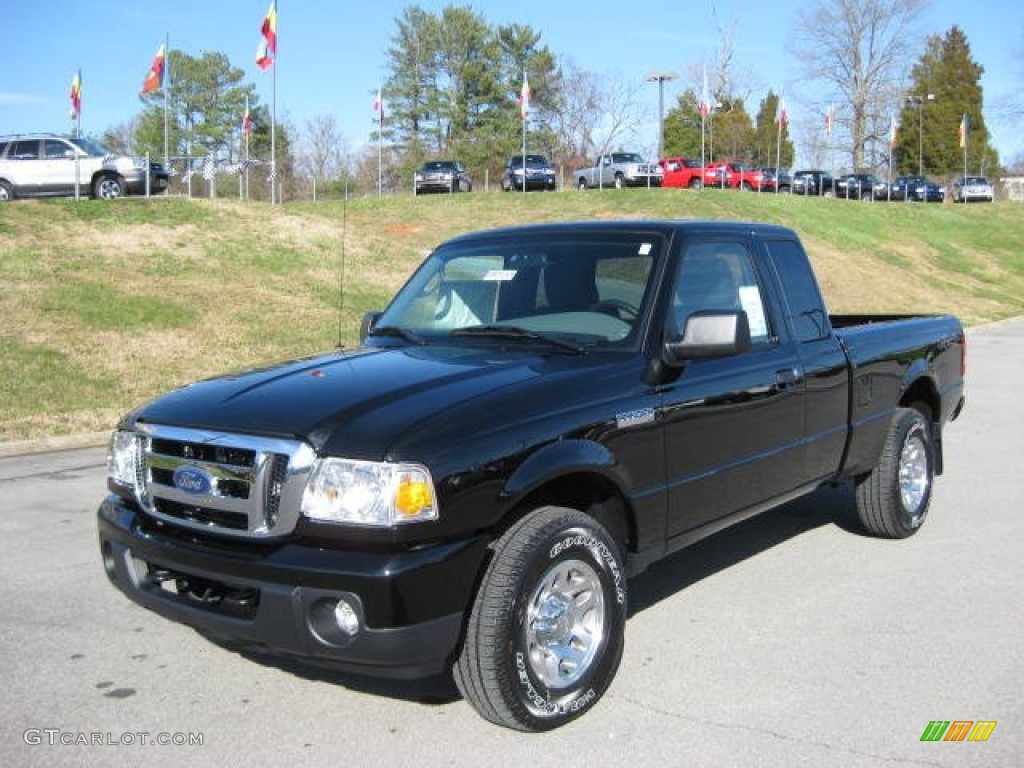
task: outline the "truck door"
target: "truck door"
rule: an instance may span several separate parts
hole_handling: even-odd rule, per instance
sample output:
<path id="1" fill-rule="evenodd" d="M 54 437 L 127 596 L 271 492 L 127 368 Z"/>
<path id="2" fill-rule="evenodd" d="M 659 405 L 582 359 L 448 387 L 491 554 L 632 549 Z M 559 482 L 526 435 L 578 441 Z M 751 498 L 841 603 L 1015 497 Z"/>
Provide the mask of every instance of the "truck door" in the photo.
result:
<path id="1" fill-rule="evenodd" d="M 771 266 L 778 276 L 777 284 L 781 286 L 785 313 L 803 367 L 806 393 L 806 431 L 805 472 L 808 482 L 815 482 L 833 475 L 839 470 L 847 439 L 850 401 L 847 357 L 832 330 L 818 284 L 806 254 L 799 242 L 791 239 L 766 239 L 765 244 Z"/>
<path id="2" fill-rule="evenodd" d="M 663 389 L 663 419 L 669 504 L 668 538 L 686 534 L 736 512 L 754 507 L 800 486 L 803 475 L 804 388 L 802 371 L 793 345 L 780 343 L 768 306 L 769 298 L 746 241 L 736 240 L 691 241 L 683 245 L 676 269 L 673 299 L 666 317 L 665 333 L 679 335 L 689 314 L 701 309 L 742 310 L 747 313 L 753 344 L 752 350 L 735 356 L 688 362 L 677 380 Z"/>

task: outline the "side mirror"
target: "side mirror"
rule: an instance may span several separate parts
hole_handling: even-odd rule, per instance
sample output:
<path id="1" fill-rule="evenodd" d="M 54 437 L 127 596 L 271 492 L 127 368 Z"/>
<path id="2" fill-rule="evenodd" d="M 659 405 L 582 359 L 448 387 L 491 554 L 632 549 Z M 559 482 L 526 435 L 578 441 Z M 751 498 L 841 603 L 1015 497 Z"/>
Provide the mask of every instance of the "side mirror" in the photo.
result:
<path id="1" fill-rule="evenodd" d="M 746 312 L 737 310 L 702 310 L 692 314 L 687 318 L 681 338 L 666 341 L 663 346 L 665 360 L 669 365 L 680 366 L 691 360 L 717 358 L 735 355 L 748 351 L 752 345 L 748 319 Z"/>
<path id="2" fill-rule="evenodd" d="M 362 319 L 360 329 L 360 343 L 363 343 L 376 325 L 379 319 L 383 313 L 380 311 L 370 311 L 365 314 Z"/>

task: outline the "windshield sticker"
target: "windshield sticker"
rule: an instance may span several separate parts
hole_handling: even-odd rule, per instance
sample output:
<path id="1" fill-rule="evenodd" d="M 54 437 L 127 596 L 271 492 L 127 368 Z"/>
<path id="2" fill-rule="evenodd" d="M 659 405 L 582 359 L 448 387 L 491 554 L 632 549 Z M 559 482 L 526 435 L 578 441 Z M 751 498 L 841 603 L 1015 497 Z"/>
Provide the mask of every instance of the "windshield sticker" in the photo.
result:
<path id="1" fill-rule="evenodd" d="M 638 254 L 644 256 L 649 255 L 652 249 L 652 243 L 641 243 Z"/>
<path id="2" fill-rule="evenodd" d="M 514 279 L 517 273 L 517 270 L 498 270 L 490 270 L 484 275 L 483 280 L 486 281 L 510 281 Z"/>

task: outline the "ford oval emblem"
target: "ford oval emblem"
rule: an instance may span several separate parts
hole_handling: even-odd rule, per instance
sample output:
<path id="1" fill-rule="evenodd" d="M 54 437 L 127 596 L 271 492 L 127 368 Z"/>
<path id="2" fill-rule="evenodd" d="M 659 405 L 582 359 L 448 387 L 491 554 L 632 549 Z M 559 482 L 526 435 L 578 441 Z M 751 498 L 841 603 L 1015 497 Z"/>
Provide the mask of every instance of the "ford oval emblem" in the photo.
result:
<path id="1" fill-rule="evenodd" d="M 212 489 L 212 478 L 205 472 L 197 467 L 189 466 L 186 466 L 176 469 L 173 475 L 173 483 L 175 487 L 187 493 L 198 495 L 209 494 Z"/>

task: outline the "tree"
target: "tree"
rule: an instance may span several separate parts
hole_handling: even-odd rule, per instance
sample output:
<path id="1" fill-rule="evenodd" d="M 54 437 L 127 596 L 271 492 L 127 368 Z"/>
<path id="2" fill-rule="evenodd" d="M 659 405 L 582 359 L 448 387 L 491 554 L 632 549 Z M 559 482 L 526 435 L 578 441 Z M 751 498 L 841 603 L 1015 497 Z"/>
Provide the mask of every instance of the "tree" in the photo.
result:
<path id="1" fill-rule="evenodd" d="M 259 101 L 252 84 L 241 84 L 244 74 L 243 70 L 231 66 L 226 55 L 208 50 L 198 59 L 176 49 L 168 53 L 168 70 L 170 74 L 165 83 L 168 112 L 167 127 L 169 156 L 204 156 L 231 157 L 236 149 L 247 97 L 251 110 L 255 109 Z M 164 157 L 164 94 L 163 90 L 139 96 L 145 106 L 135 129 L 136 153 L 148 152 L 154 157 Z"/>
<path id="2" fill-rule="evenodd" d="M 917 173 L 919 162 L 927 172 L 938 174 L 962 174 L 964 170 L 964 149 L 966 149 L 968 170 L 977 173 L 991 173 L 999 167 L 998 155 L 992 146 L 982 111 L 982 89 L 979 81 L 984 69 L 972 59 L 968 42 L 962 30 L 954 25 L 943 38 L 933 34 L 928 38 L 924 52 L 911 71 L 910 98 L 905 101 L 900 119 L 901 126 L 898 149 L 898 167 L 902 173 Z M 965 148 L 960 146 L 959 131 L 964 114 L 968 119 L 968 131 Z"/>
<path id="3" fill-rule="evenodd" d="M 781 125 L 781 135 L 779 123 L 780 99 L 772 90 L 761 102 L 755 124 L 751 157 L 753 164 L 758 167 L 769 166 L 791 167 L 795 156 L 794 146 L 789 134 L 788 119 Z"/>
<path id="4" fill-rule="evenodd" d="M 836 96 L 834 100 L 846 108 L 837 110 L 836 125 L 847 129 L 852 168 L 864 168 L 866 147 L 885 138 L 877 134 L 879 126 L 888 125 L 888 116 L 898 95 L 906 53 L 912 39 L 912 30 L 925 4 L 925 0 L 820 0 L 809 10 L 798 15 L 794 53 L 807 67 L 808 80 L 825 82 Z"/>
<path id="5" fill-rule="evenodd" d="M 700 159 L 702 148 L 702 119 L 699 111 L 700 97 L 694 89 L 686 89 L 679 96 L 676 106 L 669 110 L 664 118 L 663 135 L 666 156 L 681 156 Z"/>
<path id="6" fill-rule="evenodd" d="M 540 34 L 526 26 L 516 24 L 492 29 L 481 15 L 466 7 L 446 6 L 438 17 L 417 6 L 407 6 L 396 21 L 397 29 L 388 52 L 390 72 L 384 85 L 390 112 L 384 139 L 399 144 L 406 173 L 429 156 L 457 157 L 477 173 L 484 169 L 497 170 L 495 155 L 511 154 L 518 146 L 521 128 L 517 98 L 526 72 L 532 90 L 530 126 L 536 140 L 551 143 L 555 134 L 549 119 L 557 110 L 558 98 L 554 85 L 558 79 L 553 55 L 540 42 Z"/>

